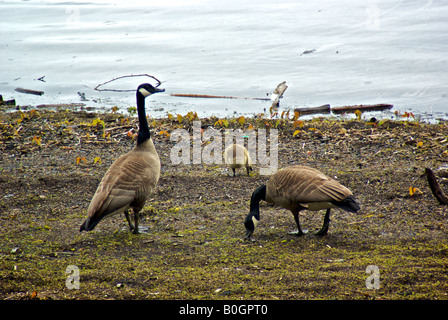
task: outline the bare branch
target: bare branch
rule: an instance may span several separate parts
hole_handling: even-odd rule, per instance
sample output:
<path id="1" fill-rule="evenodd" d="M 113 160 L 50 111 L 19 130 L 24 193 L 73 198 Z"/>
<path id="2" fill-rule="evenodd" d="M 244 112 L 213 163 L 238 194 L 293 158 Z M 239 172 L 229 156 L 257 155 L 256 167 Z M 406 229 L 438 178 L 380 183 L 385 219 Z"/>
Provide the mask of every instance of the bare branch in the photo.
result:
<path id="1" fill-rule="evenodd" d="M 114 78 L 110 80 L 97 85 L 94 89 L 97 91 L 101 91 L 120 92 L 131 92 L 136 90 L 134 89 L 99 89 L 100 87 L 110 83 L 117 80 L 125 78 L 134 77 L 141 77 L 143 76 L 148 77 L 153 79 L 158 82 L 157 83 L 155 87 L 159 87 L 162 82 L 154 76 L 146 74 L 140 74 L 134 75 L 130 74 L 132 75 L 126 75 Z"/>

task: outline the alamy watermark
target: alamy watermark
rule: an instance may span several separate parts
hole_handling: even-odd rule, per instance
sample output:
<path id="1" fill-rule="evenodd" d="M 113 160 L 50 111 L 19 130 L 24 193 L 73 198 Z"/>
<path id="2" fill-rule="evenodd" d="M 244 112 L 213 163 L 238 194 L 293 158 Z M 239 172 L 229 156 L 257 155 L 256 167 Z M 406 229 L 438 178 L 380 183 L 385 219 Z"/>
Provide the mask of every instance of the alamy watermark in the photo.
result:
<path id="1" fill-rule="evenodd" d="M 381 24 L 380 26 L 381 21 L 380 19 L 381 13 L 379 7 L 375 5 L 371 5 L 366 8 L 366 13 L 367 17 L 365 23 L 366 29 L 371 30 L 380 30 Z"/>
<path id="2" fill-rule="evenodd" d="M 70 290 L 75 289 L 80 289 L 80 273 L 79 268 L 75 265 L 68 265 L 64 273 L 69 274 L 66 280 L 66 288 Z"/>
<path id="3" fill-rule="evenodd" d="M 79 7 L 71 6 L 67 7 L 66 7 L 65 11 L 66 17 L 65 21 L 66 27 L 71 28 L 79 28 L 80 26 L 80 11 Z"/>
<path id="4" fill-rule="evenodd" d="M 369 265 L 368 267 L 367 265 L 366 272 L 368 274 L 370 274 L 371 275 L 367 277 L 366 282 L 366 288 L 369 289 L 379 289 L 380 287 L 380 272 L 378 266 L 374 265 Z"/>
<path id="5" fill-rule="evenodd" d="M 173 165 L 182 164 L 205 164 L 209 165 L 216 164 L 218 165 L 223 163 L 223 150 L 234 143 L 245 146 L 251 159 L 252 164 L 260 164 L 259 171 L 260 175 L 271 175 L 278 171 L 278 130 L 271 128 L 268 135 L 266 129 L 249 130 L 244 132 L 240 129 L 227 129 L 222 132 L 211 127 L 205 130 L 201 130 L 201 121 L 193 121 L 193 128 L 192 137 L 186 129 L 175 129 L 170 136 L 170 140 L 177 143 L 171 148 L 170 155 L 170 159 Z M 237 161 L 243 161 L 244 156 L 239 154 L 237 149 Z"/>

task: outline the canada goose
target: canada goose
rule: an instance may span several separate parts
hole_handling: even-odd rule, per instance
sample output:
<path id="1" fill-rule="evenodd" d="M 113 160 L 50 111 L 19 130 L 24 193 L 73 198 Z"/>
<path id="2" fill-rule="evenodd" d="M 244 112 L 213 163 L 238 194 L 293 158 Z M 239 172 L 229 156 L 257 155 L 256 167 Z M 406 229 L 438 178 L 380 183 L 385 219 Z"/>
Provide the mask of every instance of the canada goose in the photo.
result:
<path id="1" fill-rule="evenodd" d="M 247 150 L 244 146 L 237 144 L 232 144 L 226 148 L 224 153 L 225 163 L 231 167 L 233 171 L 233 175 L 235 178 L 235 169 L 245 166 L 246 168 L 247 174 L 249 177 L 249 171 L 252 170 L 252 163 L 251 159 Z"/>
<path id="2" fill-rule="evenodd" d="M 148 196 L 155 187 L 159 179 L 161 166 L 159 158 L 153 142 L 151 138 L 146 117 L 145 106 L 145 98 L 151 94 L 164 91 L 164 89 L 155 88 L 149 84 L 141 84 L 137 89 L 136 93 L 139 127 L 136 146 L 129 152 L 117 158 L 107 171 L 101 181 L 91 201 L 87 211 L 87 218 L 80 228 L 80 232 L 93 230 L 98 223 L 104 218 L 123 212 L 131 230 L 136 234 L 139 232 L 138 228 L 139 212 L 143 207 Z M 129 215 L 129 209 L 133 209 L 135 225 L 132 225 Z"/>
<path id="3" fill-rule="evenodd" d="M 262 200 L 276 204 L 291 211 L 293 215 L 298 228 L 297 236 L 303 235 L 299 222 L 299 211 L 306 209 L 313 211 L 327 209 L 322 228 L 315 234 L 321 236 L 326 235 L 328 231 L 330 220 L 330 212 L 331 208 L 339 208 L 351 212 L 357 212 L 360 208 L 359 203 L 350 190 L 335 180 L 327 176 L 315 169 L 305 166 L 295 165 L 283 169 L 272 175 L 266 184 L 259 187 L 254 191 L 251 197 L 250 208 L 250 213 L 245 217 L 246 239 L 251 237 L 260 219 L 259 202 Z"/>

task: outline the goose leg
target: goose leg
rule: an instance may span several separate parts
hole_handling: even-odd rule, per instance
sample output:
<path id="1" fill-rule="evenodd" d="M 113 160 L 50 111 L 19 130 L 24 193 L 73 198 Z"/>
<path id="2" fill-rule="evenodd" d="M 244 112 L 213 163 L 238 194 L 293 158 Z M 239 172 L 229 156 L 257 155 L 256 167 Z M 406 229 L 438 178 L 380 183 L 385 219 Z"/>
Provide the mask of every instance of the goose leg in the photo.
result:
<path id="1" fill-rule="evenodd" d="M 134 222 L 135 228 L 134 226 L 133 233 L 135 234 L 139 234 L 139 211 L 141 210 L 134 209 Z"/>
<path id="2" fill-rule="evenodd" d="M 124 215 L 125 215 L 127 221 L 130 228 L 130 231 L 133 231 L 135 228 L 131 221 L 129 213 L 129 210 L 125 210 L 127 211 L 124 211 Z"/>
<path id="3" fill-rule="evenodd" d="M 302 231 L 300 226 L 299 217 L 299 211 L 296 211 L 292 212 L 298 229 L 297 231 L 289 232 L 289 234 L 296 235 L 296 236 L 300 236 L 304 235 L 307 231 L 307 230 Z"/>
<path id="4" fill-rule="evenodd" d="M 332 209 L 327 209 L 325 216 L 323 225 L 320 231 L 318 231 L 315 235 L 319 236 L 323 236 L 327 234 L 329 228 L 330 220 L 330 210 Z"/>

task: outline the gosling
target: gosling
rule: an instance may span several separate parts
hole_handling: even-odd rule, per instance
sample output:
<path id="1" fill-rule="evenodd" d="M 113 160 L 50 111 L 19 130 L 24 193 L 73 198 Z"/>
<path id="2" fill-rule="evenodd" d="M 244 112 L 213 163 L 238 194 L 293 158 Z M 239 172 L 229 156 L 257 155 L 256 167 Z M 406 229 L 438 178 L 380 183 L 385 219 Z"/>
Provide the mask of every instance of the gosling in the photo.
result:
<path id="1" fill-rule="evenodd" d="M 247 172 L 247 176 L 249 176 L 249 171 L 252 171 L 252 162 L 249 154 L 247 150 L 244 146 L 237 144 L 232 144 L 226 148 L 224 153 L 225 163 L 232 168 L 234 177 L 236 176 L 235 169 L 245 166 Z"/>

